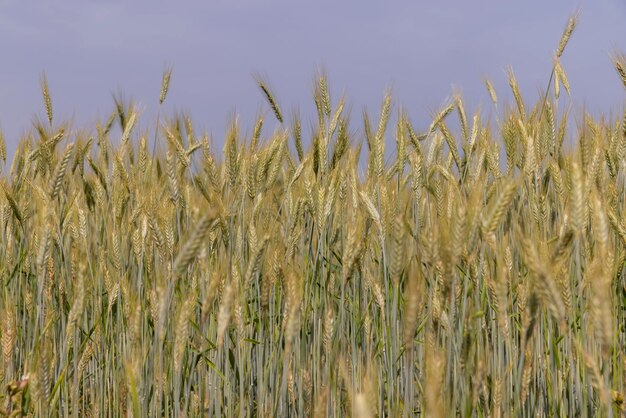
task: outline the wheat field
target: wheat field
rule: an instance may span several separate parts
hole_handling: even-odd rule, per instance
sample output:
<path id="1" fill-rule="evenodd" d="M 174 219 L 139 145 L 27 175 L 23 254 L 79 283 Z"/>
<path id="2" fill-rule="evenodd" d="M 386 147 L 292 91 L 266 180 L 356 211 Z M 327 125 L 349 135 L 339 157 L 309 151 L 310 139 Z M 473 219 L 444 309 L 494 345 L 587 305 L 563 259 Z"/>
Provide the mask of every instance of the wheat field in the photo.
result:
<path id="1" fill-rule="evenodd" d="M 19 141 L 13 160 L 7 164 L 4 138 L 0 138 L 0 325 L 0 416 L 74 417 L 327 416 L 383 417 L 618 416 L 624 413 L 626 284 L 626 117 L 573 115 L 566 108 L 570 86 L 560 60 L 577 21 L 571 18 L 554 53 L 554 65 L 544 97 L 531 105 L 524 101 L 513 71 L 508 74 L 514 102 L 501 104 L 491 83 L 486 82 L 495 117 L 467 113 L 461 96 L 455 96 L 420 130 L 403 110 L 396 112 L 390 94 L 385 96 L 378 114 L 349 115 L 343 98 L 331 96 L 325 76 L 317 76 L 314 97 L 318 115 L 310 122 L 284 113 L 264 79 L 257 82 L 270 110 L 258 119 L 248 135 L 234 119 L 220 149 L 184 115 L 157 118 L 148 132 L 137 129 L 141 113 L 130 103 L 118 101 L 108 121 L 81 130 L 54 119 L 53 102 L 45 77 L 41 81 L 46 117 Z M 614 55 L 615 88 L 626 87 L 626 58 Z M 164 73 L 159 103 L 166 101 L 171 72 Z M 275 118 L 278 128 L 272 132 L 262 130 L 267 118 Z"/>

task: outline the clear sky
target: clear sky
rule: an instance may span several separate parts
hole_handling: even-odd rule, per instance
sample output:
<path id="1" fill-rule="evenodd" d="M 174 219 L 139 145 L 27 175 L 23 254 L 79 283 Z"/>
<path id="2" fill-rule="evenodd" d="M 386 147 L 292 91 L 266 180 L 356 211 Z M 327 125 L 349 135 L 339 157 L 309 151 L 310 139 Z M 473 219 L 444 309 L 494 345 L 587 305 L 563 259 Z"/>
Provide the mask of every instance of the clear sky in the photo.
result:
<path id="1" fill-rule="evenodd" d="M 534 101 L 548 82 L 553 54 L 569 15 L 580 8 L 581 20 L 562 59 L 572 87 L 572 102 L 595 113 L 622 112 L 626 95 L 609 59 L 611 52 L 626 51 L 626 2 L 622 0 L 564 1 L 337 1 L 186 1 L 182 2 L 94 1 L 25 2 L 18 0 L 3 0 L 0 5 L 0 122 L 11 154 L 17 138 L 31 127 L 34 114 L 45 118 L 39 84 L 40 73 L 46 72 L 56 120 L 73 119 L 75 126 L 85 126 L 108 117 L 113 108 L 112 93 L 121 91 L 141 105 L 144 124 L 155 120 L 162 72 L 166 66 L 173 66 L 172 84 L 166 103 L 167 111 L 189 111 L 199 130 L 208 130 L 216 143 L 221 143 L 228 121 L 236 111 L 245 127 L 250 127 L 259 111 L 272 116 L 254 81 L 253 74 L 266 75 L 285 114 L 298 107 L 305 120 L 314 119 L 311 95 L 314 74 L 322 67 L 327 72 L 335 99 L 344 91 L 351 106 L 354 127 L 359 127 L 362 108 L 377 112 L 385 89 L 391 86 L 396 104 L 402 104 L 420 128 L 456 88 L 463 92 L 468 112 L 480 107 L 487 116 L 491 108 L 483 83 L 485 76 L 492 80 L 501 100 L 510 99 L 505 69 L 512 66 L 526 99 Z"/>

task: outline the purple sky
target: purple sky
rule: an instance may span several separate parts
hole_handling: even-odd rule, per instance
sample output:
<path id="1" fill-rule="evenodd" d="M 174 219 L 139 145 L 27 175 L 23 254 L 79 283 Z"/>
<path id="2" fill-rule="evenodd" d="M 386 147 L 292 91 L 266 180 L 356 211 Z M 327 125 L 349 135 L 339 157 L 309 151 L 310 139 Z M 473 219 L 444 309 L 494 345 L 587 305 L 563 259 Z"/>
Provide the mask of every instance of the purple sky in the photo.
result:
<path id="1" fill-rule="evenodd" d="M 31 128 L 34 114 L 45 118 L 39 83 L 40 73 L 46 72 L 57 122 L 71 117 L 78 128 L 106 118 L 113 108 L 112 93 L 120 91 L 140 104 L 144 126 L 154 126 L 162 72 L 167 65 L 173 66 L 172 85 L 165 105 L 169 111 L 188 110 L 197 126 L 196 131 L 207 130 L 220 145 L 228 121 L 236 111 L 245 128 L 253 125 L 255 115 L 262 110 L 271 122 L 271 114 L 252 77 L 258 73 L 267 77 L 285 114 L 298 107 L 306 122 L 314 119 L 311 91 L 316 69 L 326 69 L 335 101 L 344 91 L 352 110 L 354 128 L 360 128 L 360 115 L 364 106 L 376 114 L 386 87 L 392 87 L 396 104 L 402 104 L 420 129 L 456 87 L 463 92 L 468 113 L 480 107 L 487 116 L 492 110 L 482 79 L 490 77 L 502 102 L 510 99 L 505 69 L 510 65 L 516 73 L 526 99 L 534 101 L 548 81 L 553 53 L 569 14 L 577 8 L 581 9 L 581 21 L 564 55 L 563 63 L 571 84 L 574 106 L 585 106 L 595 113 L 622 112 L 626 95 L 608 57 L 615 51 L 626 51 L 626 4 L 623 0 L 563 1 L 435 1 L 377 2 L 217 1 L 203 2 L 85 1 L 41 2 L 28 6 L 17 0 L 5 0 L 0 3 L 0 123 L 11 155 L 18 137 Z"/>

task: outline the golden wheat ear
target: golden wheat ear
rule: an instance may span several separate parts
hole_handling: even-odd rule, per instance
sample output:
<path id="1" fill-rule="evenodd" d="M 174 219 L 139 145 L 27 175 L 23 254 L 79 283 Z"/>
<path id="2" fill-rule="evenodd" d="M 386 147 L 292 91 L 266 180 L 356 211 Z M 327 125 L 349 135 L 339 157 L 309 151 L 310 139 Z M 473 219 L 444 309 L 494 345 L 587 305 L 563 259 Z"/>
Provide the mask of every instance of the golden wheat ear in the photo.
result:
<path id="1" fill-rule="evenodd" d="M 52 125 L 53 115 L 52 102 L 50 94 L 46 75 L 45 73 L 40 76 L 40 83 L 46 112 L 50 127 Z"/>
<path id="2" fill-rule="evenodd" d="M 626 88 L 626 54 L 620 53 L 614 55 L 612 59 L 615 68 L 623 84 L 624 88 Z"/>
<path id="3" fill-rule="evenodd" d="M 561 57 L 578 23 L 580 15 L 580 12 L 577 12 L 569 17 L 568 22 L 563 32 L 561 37 L 555 54 L 557 59 Z"/>
<path id="4" fill-rule="evenodd" d="M 283 118 L 282 113 L 276 100 L 274 96 L 271 92 L 268 82 L 258 75 L 254 76 L 256 82 L 269 104 L 277 120 L 281 123 L 283 123 Z"/>
<path id="5" fill-rule="evenodd" d="M 169 89 L 171 77 L 173 69 L 171 68 L 167 68 L 163 73 L 161 86 L 159 98 L 159 104 L 163 104 L 167 96 L 168 91 Z"/>

